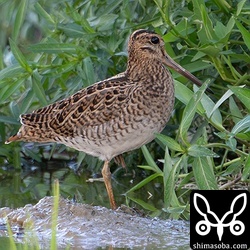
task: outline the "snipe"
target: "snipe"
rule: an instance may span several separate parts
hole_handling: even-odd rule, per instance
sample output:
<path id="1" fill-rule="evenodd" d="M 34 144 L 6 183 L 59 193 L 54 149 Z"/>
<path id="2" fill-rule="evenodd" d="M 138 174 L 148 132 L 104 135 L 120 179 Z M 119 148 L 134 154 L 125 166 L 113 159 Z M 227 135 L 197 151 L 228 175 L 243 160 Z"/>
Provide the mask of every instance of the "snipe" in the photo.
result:
<path id="1" fill-rule="evenodd" d="M 24 114 L 20 117 L 22 125 L 17 134 L 9 138 L 6 143 L 14 141 L 53 142 L 61 143 L 78 150 L 97 157 L 104 161 L 102 173 L 110 201 L 111 206 L 114 210 L 116 206 L 111 184 L 111 175 L 109 167 L 109 163 L 114 157 L 118 158 L 123 153 L 138 148 L 154 139 L 154 135 L 162 130 L 168 121 L 174 106 L 174 91 L 173 80 L 168 70 L 163 66 L 165 65 L 175 70 L 189 79 L 199 86 L 202 83 L 194 76 L 172 60 L 165 51 L 163 39 L 156 33 L 145 30 L 136 30 L 130 37 L 128 45 L 128 61 L 126 71 L 108 79 L 96 83 L 82 90 L 67 98 L 40 109 L 36 110 L 29 114 Z"/>

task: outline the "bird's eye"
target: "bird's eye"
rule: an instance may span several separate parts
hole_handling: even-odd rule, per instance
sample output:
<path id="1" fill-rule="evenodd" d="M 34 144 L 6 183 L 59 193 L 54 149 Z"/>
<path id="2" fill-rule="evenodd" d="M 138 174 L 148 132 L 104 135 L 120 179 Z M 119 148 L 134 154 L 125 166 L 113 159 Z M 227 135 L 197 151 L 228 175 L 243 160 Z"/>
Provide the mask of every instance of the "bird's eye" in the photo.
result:
<path id="1" fill-rule="evenodd" d="M 154 36 L 151 38 L 151 42 L 154 44 L 158 44 L 160 41 L 158 37 Z"/>

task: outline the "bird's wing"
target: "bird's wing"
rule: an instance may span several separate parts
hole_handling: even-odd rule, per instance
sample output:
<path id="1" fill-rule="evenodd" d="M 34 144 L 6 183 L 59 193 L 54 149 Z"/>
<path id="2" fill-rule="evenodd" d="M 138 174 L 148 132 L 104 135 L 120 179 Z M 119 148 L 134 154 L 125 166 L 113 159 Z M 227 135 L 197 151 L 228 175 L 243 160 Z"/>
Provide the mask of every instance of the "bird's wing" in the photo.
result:
<path id="1" fill-rule="evenodd" d="M 33 127 L 34 126 L 44 126 L 52 129 L 58 132 L 63 128 L 69 131 L 65 131 L 63 132 L 73 133 L 74 127 L 82 127 L 97 126 L 107 122 L 118 116 L 123 106 L 128 104 L 134 84 L 129 82 L 124 73 L 119 75 L 97 83 L 82 90 L 67 98 L 45 107 L 31 112 L 33 113 L 21 115 L 21 120 L 22 124 Z"/>

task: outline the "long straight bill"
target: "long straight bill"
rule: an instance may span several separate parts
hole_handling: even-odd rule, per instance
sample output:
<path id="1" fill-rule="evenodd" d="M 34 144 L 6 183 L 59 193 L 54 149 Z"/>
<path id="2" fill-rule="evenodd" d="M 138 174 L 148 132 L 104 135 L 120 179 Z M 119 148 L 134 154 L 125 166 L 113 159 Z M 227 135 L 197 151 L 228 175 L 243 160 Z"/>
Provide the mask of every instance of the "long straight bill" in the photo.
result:
<path id="1" fill-rule="evenodd" d="M 188 79 L 197 85 L 200 86 L 202 85 L 202 82 L 196 77 L 192 74 L 177 63 L 170 57 L 167 55 L 166 54 L 166 59 L 164 63 L 167 66 L 174 70 Z"/>

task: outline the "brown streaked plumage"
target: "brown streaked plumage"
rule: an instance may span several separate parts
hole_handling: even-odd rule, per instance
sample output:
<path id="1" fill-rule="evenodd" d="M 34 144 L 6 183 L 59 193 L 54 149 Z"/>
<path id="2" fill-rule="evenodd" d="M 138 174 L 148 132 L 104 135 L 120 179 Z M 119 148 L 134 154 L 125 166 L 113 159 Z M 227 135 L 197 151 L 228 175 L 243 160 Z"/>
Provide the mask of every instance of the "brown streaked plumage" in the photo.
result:
<path id="1" fill-rule="evenodd" d="M 158 34 L 144 30 L 137 30 L 131 35 L 128 45 L 128 62 L 126 71 L 108 79 L 96 83 L 82 90 L 67 98 L 40 109 L 34 111 L 30 114 L 21 115 L 21 121 L 22 125 L 17 134 L 9 138 L 6 143 L 14 141 L 55 142 L 61 143 L 94 156 L 98 157 L 105 162 L 103 167 L 102 172 L 112 208 L 115 209 L 116 207 L 111 184 L 111 174 L 109 168 L 109 163 L 113 158 L 117 157 L 118 162 L 123 162 L 119 156 L 123 153 L 140 147 L 154 139 L 154 134 L 162 131 L 168 120 L 173 109 L 174 101 L 174 91 L 173 80 L 168 70 L 165 66 L 168 66 L 185 76 L 196 84 L 201 86 L 201 82 L 197 78 L 177 64 L 169 57 L 164 48 L 164 42 Z"/>

